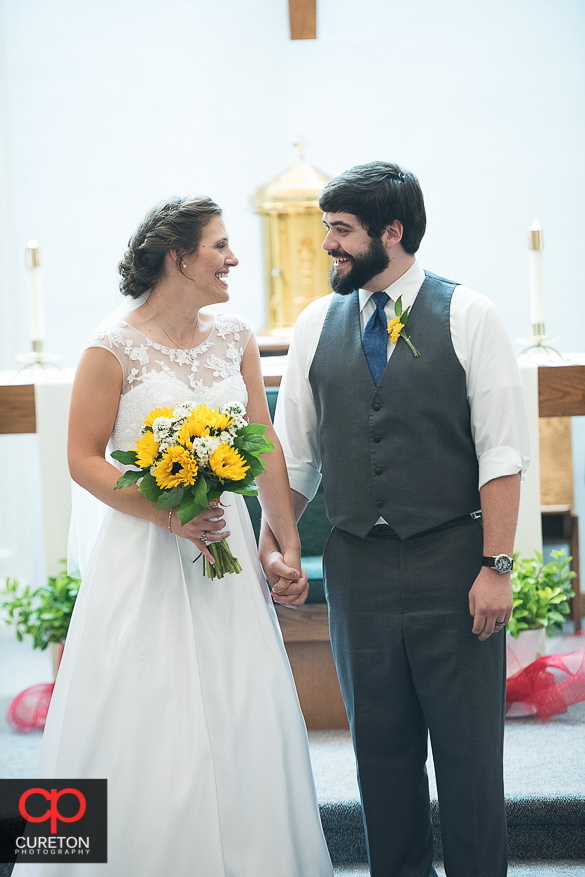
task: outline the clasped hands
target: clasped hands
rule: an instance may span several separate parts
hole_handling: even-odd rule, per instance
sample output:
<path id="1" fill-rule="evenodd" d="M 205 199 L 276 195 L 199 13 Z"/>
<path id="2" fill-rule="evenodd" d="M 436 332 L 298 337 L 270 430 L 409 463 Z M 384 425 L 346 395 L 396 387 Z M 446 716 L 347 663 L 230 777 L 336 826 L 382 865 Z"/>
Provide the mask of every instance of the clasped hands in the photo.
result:
<path id="1" fill-rule="evenodd" d="M 275 601 L 291 608 L 297 608 L 305 602 L 309 589 L 307 573 L 300 569 L 300 555 L 279 552 L 275 549 L 268 552 L 263 559 L 263 566 Z M 227 538 L 231 531 L 224 529 L 226 525 L 223 508 L 219 504 L 207 508 L 190 521 L 182 526 L 175 511 L 171 512 L 170 529 L 172 533 L 187 539 L 195 544 L 210 563 L 216 563 L 207 546 L 208 542 L 218 542 Z"/>
<path id="2" fill-rule="evenodd" d="M 308 577 L 306 571 L 300 569 L 300 556 L 283 552 L 273 549 L 261 555 L 262 564 L 271 589 L 274 601 L 290 608 L 298 608 L 305 602 L 309 590 Z"/>

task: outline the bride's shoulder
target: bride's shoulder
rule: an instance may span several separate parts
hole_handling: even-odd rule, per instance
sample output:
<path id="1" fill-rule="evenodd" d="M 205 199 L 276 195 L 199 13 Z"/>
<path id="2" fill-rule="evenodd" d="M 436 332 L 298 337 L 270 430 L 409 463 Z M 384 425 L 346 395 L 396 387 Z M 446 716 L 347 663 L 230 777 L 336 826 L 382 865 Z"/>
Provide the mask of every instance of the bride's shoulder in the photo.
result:
<path id="1" fill-rule="evenodd" d="M 153 342 L 148 339 L 140 332 L 122 319 L 101 323 L 85 342 L 83 350 L 91 348 L 101 348 L 107 350 L 117 358 L 125 374 L 138 360 L 143 367 L 148 364 L 150 360 L 151 347 L 155 346 Z"/>
<path id="2" fill-rule="evenodd" d="M 86 340 L 84 345 L 84 349 L 91 347 L 105 347 L 110 349 L 114 349 L 123 343 L 122 332 L 123 324 L 121 320 L 119 322 L 107 324 L 102 323 L 96 328 Z"/>
<path id="3" fill-rule="evenodd" d="M 243 341 L 247 342 L 248 338 L 253 334 L 253 328 L 249 322 L 244 318 L 238 315 L 227 312 L 220 312 L 215 314 L 215 331 L 222 339 L 230 341 Z"/>
<path id="4" fill-rule="evenodd" d="M 143 341 L 145 336 L 121 318 L 114 321 L 101 323 L 89 337 L 85 343 L 84 347 L 97 346 L 109 347 L 111 349 L 122 346 L 126 347 L 132 340 Z"/>

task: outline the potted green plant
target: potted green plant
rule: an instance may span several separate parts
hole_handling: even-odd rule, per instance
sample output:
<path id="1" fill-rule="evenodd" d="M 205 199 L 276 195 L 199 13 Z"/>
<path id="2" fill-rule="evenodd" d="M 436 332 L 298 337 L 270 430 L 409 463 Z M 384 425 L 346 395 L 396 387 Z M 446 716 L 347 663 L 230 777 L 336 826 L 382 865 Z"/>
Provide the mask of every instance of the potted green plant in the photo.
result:
<path id="1" fill-rule="evenodd" d="M 507 637 L 508 677 L 515 674 L 538 658 L 545 654 L 545 637 L 562 631 L 562 625 L 570 611 L 568 600 L 575 595 L 570 584 L 577 574 L 570 570 L 571 557 L 563 551 L 553 550 L 551 554 L 552 560 L 545 564 L 542 555 L 536 551 L 534 557 L 521 559 L 514 555 L 514 568 L 511 575 L 513 594 L 513 612 L 507 627 Z"/>
<path id="2" fill-rule="evenodd" d="M 29 586 L 21 587 L 17 580 L 8 578 L 4 592 L 0 596 L 3 600 L 0 605 L 7 613 L 6 623 L 15 625 L 17 638 L 21 643 L 25 635 L 32 635 L 34 648 L 45 650 L 51 643 L 53 655 L 53 668 L 55 677 L 81 580 L 70 577 L 64 569 L 58 576 L 50 577 L 46 585 L 31 592 Z"/>
<path id="3" fill-rule="evenodd" d="M 512 616 L 507 626 L 508 633 L 516 639 L 522 631 L 545 628 L 548 637 L 562 631 L 562 625 L 570 611 L 568 600 L 575 595 L 569 583 L 577 574 L 570 569 L 571 556 L 567 556 L 565 551 L 552 550 L 551 555 L 554 559 L 544 565 L 542 555 L 536 551 L 534 558 L 520 560 L 514 555 L 514 567 L 511 576 L 514 602 Z"/>

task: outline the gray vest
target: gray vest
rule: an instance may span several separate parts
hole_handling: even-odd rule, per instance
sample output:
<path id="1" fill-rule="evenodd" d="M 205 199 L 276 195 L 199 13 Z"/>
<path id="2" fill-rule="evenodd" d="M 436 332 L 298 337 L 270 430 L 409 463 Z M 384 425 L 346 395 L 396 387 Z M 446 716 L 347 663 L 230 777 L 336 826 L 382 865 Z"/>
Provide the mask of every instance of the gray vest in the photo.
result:
<path id="1" fill-rule="evenodd" d="M 411 309 L 407 331 L 421 355 L 416 358 L 404 340 L 400 338 L 377 387 L 372 379 L 361 343 L 358 291 L 346 296 L 333 295 L 308 376 L 316 406 L 327 516 L 333 525 L 363 539 L 380 516 L 404 539 L 477 510 L 480 506 L 478 487 L 478 463 L 471 431 L 465 372 L 455 353 L 450 332 L 450 305 L 455 283 L 426 272 L 426 277 Z"/>

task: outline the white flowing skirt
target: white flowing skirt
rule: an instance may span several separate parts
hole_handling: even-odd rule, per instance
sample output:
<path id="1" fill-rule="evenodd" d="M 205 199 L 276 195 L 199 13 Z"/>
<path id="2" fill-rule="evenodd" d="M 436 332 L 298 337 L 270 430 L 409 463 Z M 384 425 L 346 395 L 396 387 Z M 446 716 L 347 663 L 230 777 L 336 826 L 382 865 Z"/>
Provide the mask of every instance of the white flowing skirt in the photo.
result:
<path id="1" fill-rule="evenodd" d="M 212 581 L 203 577 L 201 560 L 192 563 L 198 552 L 193 544 L 144 521 L 113 511 L 106 517 L 78 597 L 46 725 L 39 774 L 42 778 L 106 778 L 108 782 L 108 864 L 17 864 L 13 877 L 162 877 L 331 877 L 332 870 L 321 827 L 309 758 L 307 735 L 274 608 L 260 569 L 253 532 L 243 498 L 229 494 L 226 515 L 230 545 L 244 572 Z"/>

